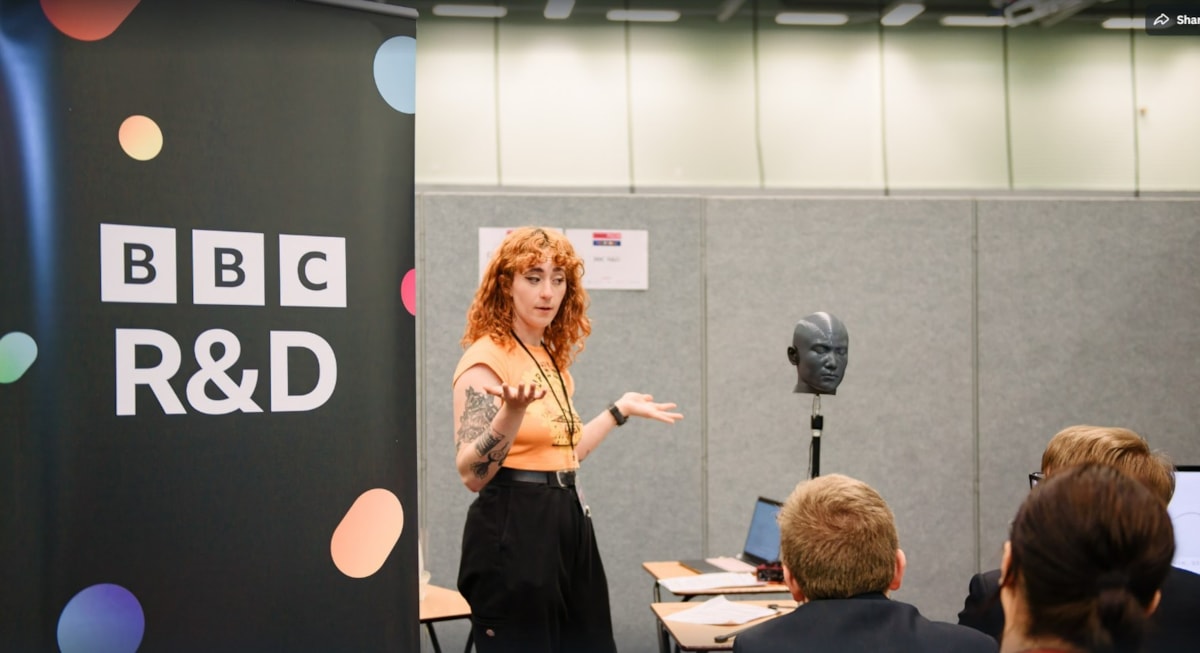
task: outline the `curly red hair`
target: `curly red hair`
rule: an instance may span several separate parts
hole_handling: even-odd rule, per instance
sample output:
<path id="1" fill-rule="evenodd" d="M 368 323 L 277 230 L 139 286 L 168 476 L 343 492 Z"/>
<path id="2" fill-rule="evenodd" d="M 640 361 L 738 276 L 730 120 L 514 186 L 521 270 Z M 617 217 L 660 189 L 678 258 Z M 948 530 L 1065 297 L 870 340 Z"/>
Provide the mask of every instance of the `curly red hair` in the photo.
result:
<path id="1" fill-rule="evenodd" d="M 557 314 L 545 332 L 543 338 L 546 349 L 560 367 L 567 367 L 584 348 L 584 342 L 591 332 L 591 325 L 586 313 L 589 303 L 588 294 L 582 285 L 583 263 L 564 234 L 548 228 L 529 226 L 515 229 L 506 236 L 491 258 L 467 314 L 466 328 L 461 343 L 465 348 L 486 335 L 499 344 L 511 346 L 515 343 L 512 334 L 514 311 L 511 292 L 514 276 L 533 267 L 549 256 L 555 266 L 563 268 L 567 282 L 567 289 Z"/>

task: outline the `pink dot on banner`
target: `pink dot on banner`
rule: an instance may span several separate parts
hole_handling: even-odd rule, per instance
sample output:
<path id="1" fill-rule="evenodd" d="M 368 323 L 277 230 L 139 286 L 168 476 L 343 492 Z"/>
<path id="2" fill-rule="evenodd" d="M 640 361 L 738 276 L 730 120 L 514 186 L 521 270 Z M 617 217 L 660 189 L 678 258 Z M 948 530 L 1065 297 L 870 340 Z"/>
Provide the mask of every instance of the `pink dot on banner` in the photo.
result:
<path id="1" fill-rule="evenodd" d="M 83 41 L 95 41 L 108 37 L 121 25 L 141 0 L 41 0 L 41 7 L 48 20 L 61 32 L 67 36 Z"/>
<path id="2" fill-rule="evenodd" d="M 161 130 L 154 120 L 142 115 L 133 115 L 124 120 L 119 129 L 118 138 L 121 146 L 125 153 L 132 158 L 141 161 L 146 161 L 154 158 L 162 151 L 163 137 Z"/>
<path id="3" fill-rule="evenodd" d="M 401 284 L 401 296 L 403 304 L 410 314 L 415 316 L 416 312 L 416 274 L 415 269 L 410 269 L 405 275 Z"/>
<path id="4" fill-rule="evenodd" d="M 400 500 L 391 492 L 382 488 L 374 488 L 360 495 L 346 513 L 332 535 L 330 549 L 334 565 L 344 574 L 353 578 L 365 578 L 377 572 L 388 558 L 403 530 L 404 514 Z"/>

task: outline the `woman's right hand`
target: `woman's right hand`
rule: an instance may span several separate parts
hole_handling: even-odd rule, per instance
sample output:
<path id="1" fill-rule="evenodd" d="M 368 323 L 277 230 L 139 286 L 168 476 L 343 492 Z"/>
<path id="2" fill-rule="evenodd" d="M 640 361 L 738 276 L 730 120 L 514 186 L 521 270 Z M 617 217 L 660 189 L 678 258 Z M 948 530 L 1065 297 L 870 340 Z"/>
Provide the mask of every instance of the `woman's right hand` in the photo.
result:
<path id="1" fill-rule="evenodd" d="M 547 391 L 532 384 L 521 384 L 514 386 L 502 383 L 498 385 L 484 386 L 483 389 L 487 394 L 501 398 L 503 402 L 513 409 L 524 410 L 529 404 L 546 396 Z"/>

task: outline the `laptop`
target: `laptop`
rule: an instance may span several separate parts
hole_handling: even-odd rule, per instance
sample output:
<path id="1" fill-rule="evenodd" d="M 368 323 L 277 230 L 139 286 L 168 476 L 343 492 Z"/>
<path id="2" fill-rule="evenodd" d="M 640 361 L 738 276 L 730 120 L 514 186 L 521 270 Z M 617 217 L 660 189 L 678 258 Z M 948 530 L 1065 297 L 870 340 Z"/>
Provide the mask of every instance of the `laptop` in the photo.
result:
<path id="1" fill-rule="evenodd" d="M 680 564 L 699 573 L 746 572 L 753 572 L 758 565 L 779 561 L 780 541 L 780 533 L 777 517 L 782 506 L 781 502 L 760 496 L 756 499 L 742 552 L 733 557 L 718 557 L 703 559 L 679 560 Z"/>
<path id="2" fill-rule="evenodd" d="M 1176 470 L 1176 488 L 1168 508 L 1172 520 L 1176 541 L 1176 550 L 1172 565 L 1195 573 L 1200 573 L 1200 465 L 1177 465 Z"/>

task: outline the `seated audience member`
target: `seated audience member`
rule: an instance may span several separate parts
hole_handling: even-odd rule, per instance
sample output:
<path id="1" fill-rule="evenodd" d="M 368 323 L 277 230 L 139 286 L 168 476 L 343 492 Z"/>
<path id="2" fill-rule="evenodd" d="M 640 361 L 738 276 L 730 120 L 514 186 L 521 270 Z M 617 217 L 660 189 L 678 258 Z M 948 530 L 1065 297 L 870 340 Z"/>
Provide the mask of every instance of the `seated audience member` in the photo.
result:
<path id="1" fill-rule="evenodd" d="M 785 502 L 779 515 L 784 581 L 801 607 L 739 634 L 734 641 L 735 653 L 765 653 L 800 651 L 807 653 L 841 653 L 860 650 L 875 653 L 925 652 L 984 653 L 997 651 L 996 642 L 982 633 L 958 625 L 931 621 L 923 617 L 914 606 L 889 599 L 888 591 L 899 589 L 906 565 L 905 555 L 899 548 L 893 514 L 881 496 L 865 483 L 836 473 L 800 483 Z"/>
<path id="2" fill-rule="evenodd" d="M 1144 485 L 1106 464 L 1087 464 L 1061 470 L 1031 493 L 1019 509 L 1003 552 L 1000 598 L 1006 620 L 1000 652 L 1089 653 L 1137 653 L 1153 612 L 1160 601 L 1160 588 L 1170 569 L 1175 547 L 1172 524 L 1165 505 Z"/>
<path id="3" fill-rule="evenodd" d="M 1123 428 L 1080 425 L 1066 428 L 1053 437 L 1044 451 L 1040 476 L 1050 478 L 1058 471 L 1077 464 L 1096 463 L 1109 465 L 1144 485 L 1165 505 L 1169 503 L 1175 488 L 1174 466 L 1164 454 L 1153 451 L 1137 433 Z M 1145 638 L 1144 653 L 1174 653 L 1195 648 L 1200 638 L 1200 575 L 1172 567 L 1162 588 L 1163 600 L 1151 620 L 1152 627 Z M 957 622 L 984 632 L 999 640 L 1004 627 L 1005 617 L 998 600 L 1000 573 L 998 569 L 975 575 L 969 583 L 969 592 Z"/>

